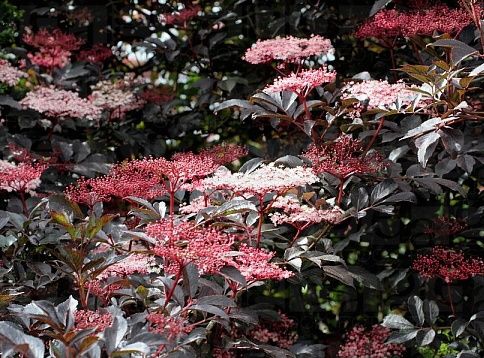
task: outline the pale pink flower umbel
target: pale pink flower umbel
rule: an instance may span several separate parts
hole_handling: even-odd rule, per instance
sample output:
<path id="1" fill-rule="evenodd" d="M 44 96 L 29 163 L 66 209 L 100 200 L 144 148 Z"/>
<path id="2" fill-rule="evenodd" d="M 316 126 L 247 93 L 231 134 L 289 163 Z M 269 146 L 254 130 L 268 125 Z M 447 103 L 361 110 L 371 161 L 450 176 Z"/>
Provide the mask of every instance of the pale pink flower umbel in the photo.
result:
<path id="1" fill-rule="evenodd" d="M 9 86 L 15 86 L 21 78 L 23 78 L 27 77 L 27 74 L 17 69 L 11 65 L 8 61 L 0 59 L 0 83 L 5 83 Z"/>
<path id="2" fill-rule="evenodd" d="M 402 357 L 406 349 L 404 345 L 400 344 L 390 344 L 384 343 L 390 334 L 390 330 L 387 328 L 380 325 L 374 325 L 371 330 L 367 330 L 362 326 L 357 325 L 348 334 L 345 342 L 340 348 L 338 355 L 339 358 L 372 357 L 389 358 Z"/>
<path id="3" fill-rule="evenodd" d="M 193 327 L 189 322 L 180 317 L 173 317 L 167 316 L 162 313 L 149 313 L 146 318 L 150 325 L 149 324 L 148 330 L 168 337 L 171 340 L 176 338 L 181 335 L 189 333 L 192 331 Z"/>
<path id="4" fill-rule="evenodd" d="M 47 116 L 54 117 L 65 117 L 93 119 L 97 119 L 101 113 L 101 109 L 82 98 L 75 92 L 46 87 L 38 87 L 38 88 L 28 93 L 20 102 L 23 107 L 32 109 Z"/>
<path id="5" fill-rule="evenodd" d="M 45 165 L 24 163 L 14 164 L 4 160 L 0 160 L 0 190 L 5 190 L 9 192 L 18 192 L 34 194 L 36 189 L 41 183 L 41 176 L 46 167 Z"/>
<path id="6" fill-rule="evenodd" d="M 234 256 L 231 260 L 227 261 L 227 265 L 236 267 L 246 279 L 247 283 L 251 283 L 256 281 L 273 280 L 282 280 L 293 276 L 293 273 L 282 268 L 275 264 L 269 261 L 275 256 L 275 253 L 259 248 L 251 247 L 243 243 L 239 249 L 240 254 Z"/>
<path id="7" fill-rule="evenodd" d="M 101 273 L 97 277 L 97 279 L 105 279 L 111 277 L 119 277 L 124 278 L 130 275 L 137 274 L 148 274 L 150 267 L 154 265 L 154 259 L 152 256 L 141 254 L 132 254 L 127 257 L 119 261 L 114 264 L 109 266 Z"/>
<path id="8" fill-rule="evenodd" d="M 86 310 L 77 310 L 75 313 L 75 330 L 79 330 L 90 329 L 95 328 L 97 333 L 102 332 L 108 327 L 110 327 L 113 319 L 111 313 L 102 313 L 94 311 Z"/>
<path id="9" fill-rule="evenodd" d="M 142 108 L 146 102 L 134 93 L 134 87 L 138 84 L 139 80 L 135 79 L 133 74 L 129 74 L 122 78 L 113 82 L 109 80 L 99 81 L 96 85 L 92 87 L 92 92 L 89 99 L 92 104 L 102 109 L 110 112 L 110 119 L 124 119 L 128 112 Z"/>
<path id="10" fill-rule="evenodd" d="M 388 81 L 374 80 L 367 80 L 360 82 L 351 82 L 345 85 L 342 89 L 342 99 L 354 98 L 361 102 L 356 106 L 356 110 L 361 111 L 365 109 L 371 110 L 377 108 L 384 109 L 388 109 L 392 108 L 397 100 L 403 105 L 409 106 L 414 101 L 418 94 L 409 86 L 403 82 L 399 82 L 392 84 L 388 83 Z"/>
<path id="11" fill-rule="evenodd" d="M 276 167 L 273 162 L 267 165 L 262 165 L 256 169 L 248 173 L 236 172 L 238 173 L 232 173 L 226 170 L 217 171 L 214 175 L 205 179 L 200 182 L 200 189 L 213 190 L 228 190 L 240 195 L 245 194 L 249 194 L 261 197 L 268 193 L 283 193 L 292 188 L 303 186 L 317 182 L 318 178 L 313 174 L 310 168 L 301 167 L 289 168 Z"/>
<path id="12" fill-rule="evenodd" d="M 324 222 L 335 224 L 342 220 L 343 214 L 340 209 L 336 208 L 326 209 L 318 209 L 315 207 L 300 203 L 297 197 L 288 195 L 279 197 L 272 203 L 272 208 L 277 208 L 282 209 L 282 212 L 271 213 L 269 216 L 274 225 L 289 224 L 298 229 L 307 227 L 312 224 Z"/>
<path id="13" fill-rule="evenodd" d="M 274 81 L 275 82 L 264 89 L 264 92 L 275 92 L 290 91 L 296 93 L 298 96 L 305 97 L 315 88 L 322 85 L 322 84 L 334 82 L 336 78 L 336 71 L 328 71 L 326 67 L 323 68 L 304 70 L 297 73 L 292 73 L 285 77 L 280 77 Z"/>
<path id="14" fill-rule="evenodd" d="M 266 63 L 274 60 L 288 62 L 297 62 L 308 57 L 313 56 L 325 55 L 334 52 L 334 49 L 331 43 L 331 41 L 320 36 L 316 35 L 309 38 L 297 38 L 292 36 L 282 37 L 278 37 L 274 39 L 264 40 L 259 40 L 255 43 L 247 50 L 243 59 L 248 62 L 254 64 Z"/>

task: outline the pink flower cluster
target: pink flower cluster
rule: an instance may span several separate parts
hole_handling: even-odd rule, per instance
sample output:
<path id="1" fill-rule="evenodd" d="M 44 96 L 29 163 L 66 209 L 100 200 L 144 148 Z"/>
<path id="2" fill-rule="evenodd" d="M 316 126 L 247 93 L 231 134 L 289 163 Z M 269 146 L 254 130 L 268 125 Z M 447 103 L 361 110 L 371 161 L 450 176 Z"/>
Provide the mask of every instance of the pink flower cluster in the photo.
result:
<path id="1" fill-rule="evenodd" d="M 315 88 L 323 84 L 335 82 L 336 76 L 336 71 L 328 71 L 326 67 L 325 68 L 302 70 L 297 73 L 292 73 L 289 75 L 284 77 L 280 77 L 274 81 L 275 82 L 264 89 L 264 92 L 275 92 L 290 91 L 295 93 L 301 97 L 306 97 Z"/>
<path id="2" fill-rule="evenodd" d="M 278 37 L 274 39 L 264 40 L 259 40 L 255 43 L 247 50 L 243 59 L 248 62 L 254 64 L 266 63 L 273 61 L 294 62 L 298 62 L 311 56 L 319 56 L 335 52 L 331 41 L 320 36 L 315 35 L 308 38 L 297 38 L 292 36 L 282 37 Z"/>
<path id="3" fill-rule="evenodd" d="M 28 93 L 20 102 L 23 107 L 32 109 L 50 117 L 65 117 L 93 119 L 97 119 L 101 113 L 101 109 L 82 98 L 75 92 L 57 89 L 49 87 L 38 87 L 38 88 Z"/>
<path id="4" fill-rule="evenodd" d="M 137 274 L 143 275 L 148 273 L 150 267 L 154 265 L 154 258 L 148 255 L 140 254 L 132 254 L 127 257 L 111 265 L 97 276 L 97 279 L 105 279 L 111 277 L 126 277 L 130 275 Z"/>
<path id="5" fill-rule="evenodd" d="M 312 170 L 317 174 L 328 173 L 342 180 L 344 180 L 352 175 L 365 174 L 372 174 L 384 168 L 385 164 L 382 157 L 379 153 L 373 152 L 362 156 L 363 146 L 362 142 L 347 135 L 343 135 L 335 141 L 321 147 L 313 145 L 302 155 L 312 162 Z"/>
<path id="6" fill-rule="evenodd" d="M 168 337 L 168 339 L 174 339 L 178 337 L 183 334 L 187 334 L 191 332 L 192 328 L 186 321 L 178 317 L 168 317 L 161 313 L 149 313 L 146 318 L 150 325 L 148 329 L 152 332 L 160 334 Z"/>
<path id="7" fill-rule="evenodd" d="M 462 252 L 463 251 L 447 249 L 440 247 L 434 247 L 429 255 L 418 255 L 411 267 L 424 278 L 428 279 L 435 278 L 441 278 L 447 283 L 459 280 L 465 280 L 478 275 L 484 275 L 484 261 L 480 258 L 466 258 Z"/>
<path id="8" fill-rule="evenodd" d="M 194 263 L 202 274 L 218 274 L 223 266 L 231 266 L 237 268 L 246 279 L 249 284 L 256 281 L 271 280 L 280 280 L 293 276 L 291 272 L 287 271 L 275 264 L 270 262 L 276 253 L 242 244 L 238 250 L 232 247 L 237 242 L 236 237 L 213 228 L 196 226 L 190 222 L 175 222 L 171 219 L 149 224 L 146 228 L 147 235 L 156 239 L 157 242 L 152 250 L 154 254 L 164 259 L 164 271 L 170 273 L 175 273 L 189 263 Z"/>
<path id="9" fill-rule="evenodd" d="M 79 330 L 90 329 L 95 328 L 97 333 L 103 332 L 106 328 L 111 326 L 113 319 L 111 313 L 102 313 L 94 311 L 86 310 L 77 310 L 75 313 L 75 330 Z"/>
<path id="10" fill-rule="evenodd" d="M 213 190 L 228 190 L 239 195 L 249 194 L 262 198 L 269 193 L 277 193 L 281 194 L 292 188 L 303 186 L 317 182 L 318 178 L 312 173 L 310 169 L 304 167 L 286 168 L 279 167 L 271 163 L 267 165 L 262 165 L 253 171 L 246 173 L 239 172 L 237 173 L 232 173 L 226 170 L 222 171 L 218 171 L 212 176 L 201 181 L 198 189 Z"/>
<path id="11" fill-rule="evenodd" d="M 187 7 L 179 11 L 174 12 L 170 13 L 164 13 L 159 16 L 159 21 L 167 25 L 171 25 L 186 26 L 189 21 L 193 18 L 198 16 L 199 12 L 203 9 L 198 5 Z"/>
<path id="12" fill-rule="evenodd" d="M 374 325 L 371 330 L 367 330 L 362 326 L 359 325 L 354 327 L 348 334 L 345 342 L 340 348 L 338 355 L 339 358 L 371 357 L 388 358 L 403 357 L 406 349 L 404 345 L 400 344 L 390 344 L 384 343 L 390 334 L 390 330 L 387 328 L 380 325 Z"/>
<path id="13" fill-rule="evenodd" d="M 407 11 L 400 11 L 392 9 L 385 9 L 380 11 L 366 22 L 357 30 L 356 35 L 359 38 L 363 38 L 372 37 L 381 39 L 385 39 L 399 37 L 410 37 L 418 35 L 431 35 L 435 32 L 454 34 L 459 33 L 465 27 L 472 22 L 472 18 L 466 10 L 462 9 L 452 9 L 444 5 L 439 4 L 425 9 L 419 9 Z"/>
<path id="14" fill-rule="evenodd" d="M 411 87 L 402 82 L 398 82 L 394 84 L 389 84 L 388 81 L 374 80 L 367 80 L 360 82 L 350 82 L 342 88 L 342 99 L 354 98 L 361 102 L 356 106 L 356 110 L 360 112 L 365 110 L 369 110 L 377 108 L 384 109 L 388 109 L 392 107 L 398 99 L 399 102 L 404 105 L 409 105 L 414 101 L 417 96 L 417 92 L 411 90 Z"/>
<path id="15" fill-rule="evenodd" d="M 124 280 L 120 278 L 113 281 L 115 282 L 108 282 L 105 280 L 96 280 L 98 279 L 88 281 L 85 286 L 88 290 L 89 294 L 95 295 L 103 304 L 107 304 L 112 296 L 119 290 L 126 286 Z"/>
<path id="16" fill-rule="evenodd" d="M 78 50 L 84 42 L 73 35 L 62 32 L 60 29 L 55 29 L 50 31 L 46 29 L 42 29 L 35 33 L 26 33 L 23 37 L 23 41 L 27 44 L 40 50 L 34 54 L 28 54 L 28 56 L 33 63 L 50 70 L 64 66 L 69 63 L 69 59 L 72 51 Z"/>
<path id="17" fill-rule="evenodd" d="M 335 224 L 341 221 L 343 216 L 341 210 L 337 208 L 325 209 L 319 209 L 313 206 L 305 205 L 301 204 L 297 197 L 288 195 L 278 197 L 272 204 L 272 208 L 277 208 L 282 209 L 282 212 L 271 213 L 269 216 L 274 225 L 289 224 L 298 229 L 306 228 L 313 224 L 324 222 Z"/>
<path id="18" fill-rule="evenodd" d="M 134 160 L 115 165 L 107 175 L 96 178 L 81 179 L 73 186 L 68 187 L 65 192 L 69 199 L 76 202 L 91 205 L 100 201 L 109 201 L 111 197 L 123 198 L 129 196 L 134 196 L 149 199 L 161 196 L 167 193 L 173 193 L 183 188 L 189 189 L 201 179 L 215 171 L 221 165 L 238 158 L 246 153 L 245 149 L 238 146 L 223 145 L 211 148 L 196 154 L 189 152 L 175 154 L 170 161 L 164 158 Z"/>
<path id="19" fill-rule="evenodd" d="M 239 249 L 239 254 L 233 257 L 231 261 L 227 261 L 228 265 L 236 267 L 246 279 L 248 284 L 258 281 L 271 280 L 282 280 L 293 276 L 293 273 L 282 268 L 275 264 L 270 262 L 275 255 L 275 253 L 263 249 L 252 247 L 242 244 Z"/>
<path id="20" fill-rule="evenodd" d="M 77 57 L 77 61 L 83 61 L 92 63 L 101 64 L 105 61 L 113 56 L 111 49 L 101 44 L 95 44 L 92 49 L 80 51 Z"/>
<path id="21" fill-rule="evenodd" d="M 298 336 L 295 330 L 295 322 L 283 313 L 279 313 L 279 319 L 261 319 L 258 324 L 247 332 L 245 332 L 241 329 L 239 327 L 233 326 L 229 334 L 232 339 L 237 339 L 245 336 L 249 339 L 264 344 L 270 344 L 285 349 L 289 349 L 296 343 Z M 247 357 L 246 349 L 238 351 L 234 349 L 227 350 L 216 346 L 212 351 L 212 356 L 215 358 L 238 358 Z"/>
<path id="22" fill-rule="evenodd" d="M 98 202 L 108 202 L 112 197 L 123 198 L 130 196 L 134 196 L 147 199 L 150 199 L 164 195 L 166 191 L 164 187 L 160 182 L 160 179 L 156 172 L 151 171 L 143 165 L 143 161 L 136 160 L 115 165 L 108 174 L 97 178 L 79 179 L 76 184 L 66 188 L 65 193 L 69 200 L 91 206 Z"/>
<path id="23" fill-rule="evenodd" d="M 30 164 L 26 163 L 14 164 L 4 160 L 0 160 L 0 190 L 5 190 L 9 192 L 17 192 L 34 194 L 36 189 L 41 184 L 41 180 L 40 178 L 47 166 L 42 164 Z"/>
<path id="24" fill-rule="evenodd" d="M 27 74 L 22 71 L 19 70 L 12 66 L 8 61 L 1 59 L 0 60 L 0 83 L 5 83 L 9 86 L 15 86 L 21 78 L 23 78 L 27 77 Z"/>
<path id="25" fill-rule="evenodd" d="M 139 109 L 143 107 L 145 103 L 143 99 L 139 97 L 133 92 L 133 88 L 138 82 L 134 77 L 134 75 L 127 75 L 123 78 L 113 82 L 109 80 L 100 81 L 94 86 L 92 86 L 92 92 L 89 98 L 90 102 L 101 109 L 109 111 L 109 119 L 114 119 L 118 120 L 126 117 L 127 112 Z"/>
<path id="26" fill-rule="evenodd" d="M 297 333 L 293 331 L 295 325 L 294 320 L 290 319 L 287 315 L 280 313 L 279 316 L 279 320 L 263 320 L 248 333 L 249 337 L 258 341 L 261 343 L 273 344 L 281 348 L 289 349 L 298 339 Z"/>
<path id="27" fill-rule="evenodd" d="M 222 267 L 226 265 L 226 258 L 232 250 L 231 247 L 235 240 L 234 236 L 222 232 L 212 228 L 197 227 L 189 222 L 185 222 L 175 223 L 171 219 L 149 224 L 146 228 L 147 235 L 157 239 L 157 243 L 152 250 L 154 254 L 164 259 L 164 270 L 168 273 L 174 273 L 178 272 L 189 263 L 194 263 L 202 274 L 211 274 L 218 273 Z"/>

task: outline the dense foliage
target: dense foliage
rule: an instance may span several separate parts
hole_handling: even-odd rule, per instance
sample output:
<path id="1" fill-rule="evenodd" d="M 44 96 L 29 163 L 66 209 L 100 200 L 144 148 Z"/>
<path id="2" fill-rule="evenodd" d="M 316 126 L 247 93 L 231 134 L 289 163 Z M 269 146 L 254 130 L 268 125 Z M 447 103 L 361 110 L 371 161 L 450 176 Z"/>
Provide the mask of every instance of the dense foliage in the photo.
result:
<path id="1" fill-rule="evenodd" d="M 88 1 L 0 1 L 0 318 L 0 357 L 425 357 L 480 357 L 484 352 L 483 99 L 484 9 L 478 0 L 447 1 L 269 1 L 114 1 L 102 6 Z"/>

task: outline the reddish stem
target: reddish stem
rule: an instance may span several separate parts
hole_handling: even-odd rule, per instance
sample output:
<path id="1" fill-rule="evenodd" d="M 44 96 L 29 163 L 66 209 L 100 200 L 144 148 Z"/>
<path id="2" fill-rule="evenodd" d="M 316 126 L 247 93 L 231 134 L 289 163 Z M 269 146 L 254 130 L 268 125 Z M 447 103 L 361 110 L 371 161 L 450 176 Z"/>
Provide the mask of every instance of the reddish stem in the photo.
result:
<path id="1" fill-rule="evenodd" d="M 179 281 L 181 277 L 183 272 L 184 266 L 180 265 L 180 267 L 177 273 L 176 273 L 174 281 L 172 286 L 168 292 L 165 296 L 165 302 L 162 310 L 163 312 L 166 308 L 174 293 Z"/>
<path id="2" fill-rule="evenodd" d="M 338 191 L 338 195 L 336 201 L 337 205 L 340 206 L 343 197 L 344 189 L 344 183 L 345 181 L 343 177 L 342 179 L 341 177 Z"/>
<path id="3" fill-rule="evenodd" d="M 384 124 L 385 118 L 386 117 L 381 117 L 378 126 L 368 145 L 364 151 L 363 155 L 365 155 L 371 148 L 375 142 Z"/>

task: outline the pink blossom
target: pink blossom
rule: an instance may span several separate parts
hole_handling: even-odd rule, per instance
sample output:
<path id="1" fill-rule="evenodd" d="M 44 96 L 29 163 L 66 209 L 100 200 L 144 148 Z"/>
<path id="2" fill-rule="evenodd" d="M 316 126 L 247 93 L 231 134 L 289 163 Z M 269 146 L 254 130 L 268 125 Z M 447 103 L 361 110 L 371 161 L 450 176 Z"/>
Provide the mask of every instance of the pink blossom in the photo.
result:
<path id="1" fill-rule="evenodd" d="M 79 330 L 90 329 L 95 328 L 97 333 L 102 332 L 108 327 L 110 327 L 113 319 L 111 313 L 102 313 L 94 311 L 86 310 L 77 310 L 75 313 L 75 330 Z"/>
<path id="2" fill-rule="evenodd" d="M 91 206 L 98 202 L 108 202 L 112 197 L 123 198 L 130 196 L 134 196 L 146 199 L 152 199 L 163 195 L 167 192 L 164 187 L 160 182 L 159 176 L 144 165 L 142 161 L 135 160 L 124 163 L 114 165 L 108 174 L 97 178 L 79 179 L 75 184 L 68 187 L 65 191 L 66 196 L 72 201 L 85 204 Z"/>
<path id="3" fill-rule="evenodd" d="M 318 209 L 312 206 L 301 204 L 297 198 L 293 196 L 279 196 L 272 204 L 272 208 L 279 208 L 284 211 L 272 213 L 269 216 L 274 225 L 289 224 L 298 229 L 305 228 L 312 224 L 324 222 L 335 224 L 341 221 L 343 214 L 340 209 L 336 208 L 326 209 Z"/>
<path id="4" fill-rule="evenodd" d="M 354 98 L 360 101 L 360 104 L 356 106 L 357 111 L 369 110 L 377 108 L 384 109 L 388 109 L 392 108 L 397 100 L 402 104 L 408 106 L 414 101 L 418 94 L 410 88 L 413 88 L 402 82 L 398 82 L 394 84 L 389 84 L 388 81 L 374 80 L 366 80 L 361 82 L 350 82 L 342 88 L 342 99 Z"/>
<path id="5" fill-rule="evenodd" d="M 39 51 L 33 54 L 30 53 L 27 55 L 32 63 L 49 70 L 56 68 L 61 68 L 65 66 L 70 62 L 70 58 L 71 52 L 65 50 L 59 46 L 57 47 L 41 48 Z"/>
<path id="6" fill-rule="evenodd" d="M 227 265 L 236 267 L 246 279 L 247 283 L 258 281 L 271 280 L 282 280 L 294 276 L 292 272 L 285 270 L 274 263 L 270 263 L 270 261 L 275 255 L 275 253 L 259 248 L 252 247 L 242 244 L 238 250 L 240 254 L 234 256 L 229 260 L 227 260 Z"/>
<path id="7" fill-rule="evenodd" d="M 120 277 L 124 278 L 130 275 L 137 274 L 148 274 L 150 266 L 153 266 L 154 262 L 154 258 L 148 255 L 142 254 L 132 254 L 127 257 L 109 266 L 97 276 L 97 279 L 105 279 L 111 277 Z"/>
<path id="8" fill-rule="evenodd" d="M 259 40 L 255 43 L 247 50 L 243 59 L 248 62 L 254 64 L 265 63 L 270 62 L 275 60 L 287 62 L 297 62 L 311 56 L 318 56 L 333 53 L 334 49 L 329 40 L 317 35 L 314 35 L 309 38 L 299 38 L 288 36 L 283 38 L 279 37 L 267 40 Z"/>
<path id="9" fill-rule="evenodd" d="M 280 313 L 279 316 L 279 320 L 262 320 L 259 324 L 249 331 L 249 337 L 261 343 L 273 344 L 281 348 L 289 349 L 298 339 L 297 333 L 294 332 L 294 320 L 289 319 L 287 315 Z"/>
<path id="10" fill-rule="evenodd" d="M 202 274 L 211 274 L 218 273 L 222 267 L 226 264 L 226 257 L 230 255 L 232 245 L 235 240 L 233 236 L 212 228 L 198 227 L 188 222 L 182 222 L 176 223 L 171 219 L 149 224 L 146 228 L 146 234 L 158 240 L 152 250 L 154 254 L 164 259 L 164 270 L 168 273 L 176 273 L 189 263 L 194 263 Z"/>
<path id="11" fill-rule="evenodd" d="M 8 61 L 0 59 L 0 83 L 5 83 L 9 86 L 15 86 L 21 78 L 23 78 L 27 77 L 27 74 L 22 71 L 19 70 L 12 66 Z"/>
<path id="12" fill-rule="evenodd" d="M 406 349 L 404 345 L 400 344 L 390 344 L 384 343 L 390 334 L 390 330 L 387 328 L 380 325 L 374 325 L 371 330 L 367 330 L 362 326 L 357 325 L 348 334 L 345 342 L 340 348 L 338 355 L 339 358 L 373 357 L 387 358 L 402 357 Z"/>
<path id="13" fill-rule="evenodd" d="M 101 64 L 108 59 L 113 56 L 111 49 L 101 44 L 95 44 L 92 49 L 80 51 L 77 57 L 77 61 L 83 61 L 93 63 L 97 63 Z"/>
<path id="14" fill-rule="evenodd" d="M 473 21 L 471 17 L 464 9 L 452 9 L 443 4 L 439 4 L 425 9 L 419 9 L 407 11 L 400 11 L 392 9 L 385 9 L 380 11 L 361 26 L 356 32 L 356 36 L 360 38 L 373 37 L 383 39 L 398 37 L 412 37 L 418 35 L 431 35 L 435 32 L 455 34 L 459 32 Z"/>
<path id="15" fill-rule="evenodd" d="M 302 167 L 288 168 L 276 167 L 273 162 L 267 165 L 262 165 L 253 171 L 246 173 L 239 172 L 237 173 L 232 173 L 228 171 L 217 171 L 214 175 L 203 180 L 200 183 L 199 189 L 214 190 L 228 190 L 240 195 L 245 194 L 255 195 L 261 197 L 269 193 L 283 193 L 290 189 L 318 182 L 318 178 L 312 173 L 310 169 Z"/>
<path id="16" fill-rule="evenodd" d="M 0 190 L 5 190 L 9 192 L 17 192 L 34 194 L 36 189 L 41 184 L 41 180 L 40 178 L 47 166 L 42 164 L 30 164 L 26 163 L 14 164 L 4 160 L 0 160 Z"/>
<path id="17" fill-rule="evenodd" d="M 124 281 L 120 280 L 113 283 L 109 283 L 104 280 L 93 279 L 85 283 L 89 293 L 95 295 L 103 304 L 107 304 L 112 296 L 119 290 L 123 288 Z"/>
<path id="18" fill-rule="evenodd" d="M 52 70 L 53 68 L 62 67 L 69 63 L 69 59 L 71 52 L 80 48 L 80 46 L 85 42 L 71 34 L 64 33 L 59 29 L 55 29 L 50 31 L 46 29 L 40 29 L 36 34 L 29 32 L 23 35 L 23 41 L 27 44 L 40 50 L 34 54 L 28 54 L 28 56 L 33 63 L 45 68 Z"/>
<path id="19" fill-rule="evenodd" d="M 295 93 L 302 97 L 306 97 L 313 89 L 325 83 L 330 83 L 335 81 L 336 77 L 336 72 L 327 70 L 326 66 L 325 68 L 304 70 L 297 73 L 292 73 L 285 77 L 280 77 L 274 81 L 272 85 L 267 86 L 264 90 L 264 92 L 275 92 L 290 91 Z"/>
<path id="20" fill-rule="evenodd" d="M 76 184 L 67 188 L 65 192 L 67 197 L 73 201 L 90 205 L 100 201 L 108 201 L 113 197 L 124 198 L 128 196 L 134 196 L 147 199 L 151 199 L 162 196 L 168 192 L 173 193 L 181 189 L 191 189 L 195 183 L 212 173 L 223 164 L 233 160 L 246 153 L 245 149 L 235 146 L 217 146 L 196 154 L 189 152 L 175 154 L 170 161 L 164 158 L 134 160 L 114 165 L 108 174 L 97 178 L 83 179 L 78 180 Z"/>
<path id="21" fill-rule="evenodd" d="M 35 33 L 26 33 L 23 37 L 23 41 L 27 44 L 33 47 L 41 49 L 42 48 L 52 48 L 59 47 L 66 51 L 74 51 L 80 48 L 84 41 L 71 34 L 65 33 L 59 29 L 49 30 L 44 28 Z"/>
<path id="22" fill-rule="evenodd" d="M 180 206 L 180 213 L 184 214 L 188 214 L 197 213 L 201 210 L 209 206 L 210 205 L 210 201 L 207 197 L 207 200 L 204 196 L 200 196 L 190 201 L 190 203 L 185 205 Z"/>
<path id="23" fill-rule="evenodd" d="M 70 91 L 62 90 L 49 87 L 38 87 L 38 88 L 28 93 L 20 102 L 24 108 L 29 108 L 48 116 L 55 117 L 68 117 L 94 119 L 99 118 L 101 111 L 98 107 L 94 106 L 85 99 L 79 97 L 77 93 Z"/>
<path id="24" fill-rule="evenodd" d="M 375 173 L 385 167 L 382 156 L 376 152 L 363 155 L 363 144 L 358 140 L 354 139 L 347 135 L 343 135 L 333 142 L 325 145 L 321 147 L 313 145 L 303 154 L 306 158 L 310 160 L 312 164 L 312 169 L 315 174 L 321 174 L 325 172 L 330 174 L 342 180 L 346 179 L 352 175 L 365 174 L 370 174 Z"/>
<path id="25" fill-rule="evenodd" d="M 167 316 L 161 313 L 149 313 L 146 318 L 150 325 L 148 329 L 152 332 L 167 336 L 170 339 L 174 339 L 183 334 L 187 334 L 191 332 L 192 328 L 188 322 L 179 317 L 173 317 Z"/>
<path id="26" fill-rule="evenodd" d="M 466 280 L 472 277 L 480 275 L 484 275 L 484 261 L 480 258 L 466 258 L 463 253 L 459 250 L 446 249 L 441 247 L 434 247 L 429 255 L 418 255 L 411 267 L 422 276 L 427 279 L 436 278 L 440 278 L 449 283 L 459 280 Z"/>
<path id="27" fill-rule="evenodd" d="M 103 110 L 106 110 L 110 112 L 110 119 L 124 119 L 128 112 L 142 108 L 145 104 L 145 101 L 134 93 L 134 86 L 138 84 L 140 81 L 135 79 L 133 74 L 128 74 L 123 78 L 113 82 L 108 80 L 100 81 L 94 86 L 92 86 L 92 92 L 88 100 L 94 105 Z"/>
<path id="28" fill-rule="evenodd" d="M 164 13 L 159 16 L 159 21 L 167 25 L 174 25 L 185 26 L 193 18 L 197 16 L 202 9 L 199 5 L 192 5 L 194 6 L 187 7 L 181 10 L 170 13 Z"/>

